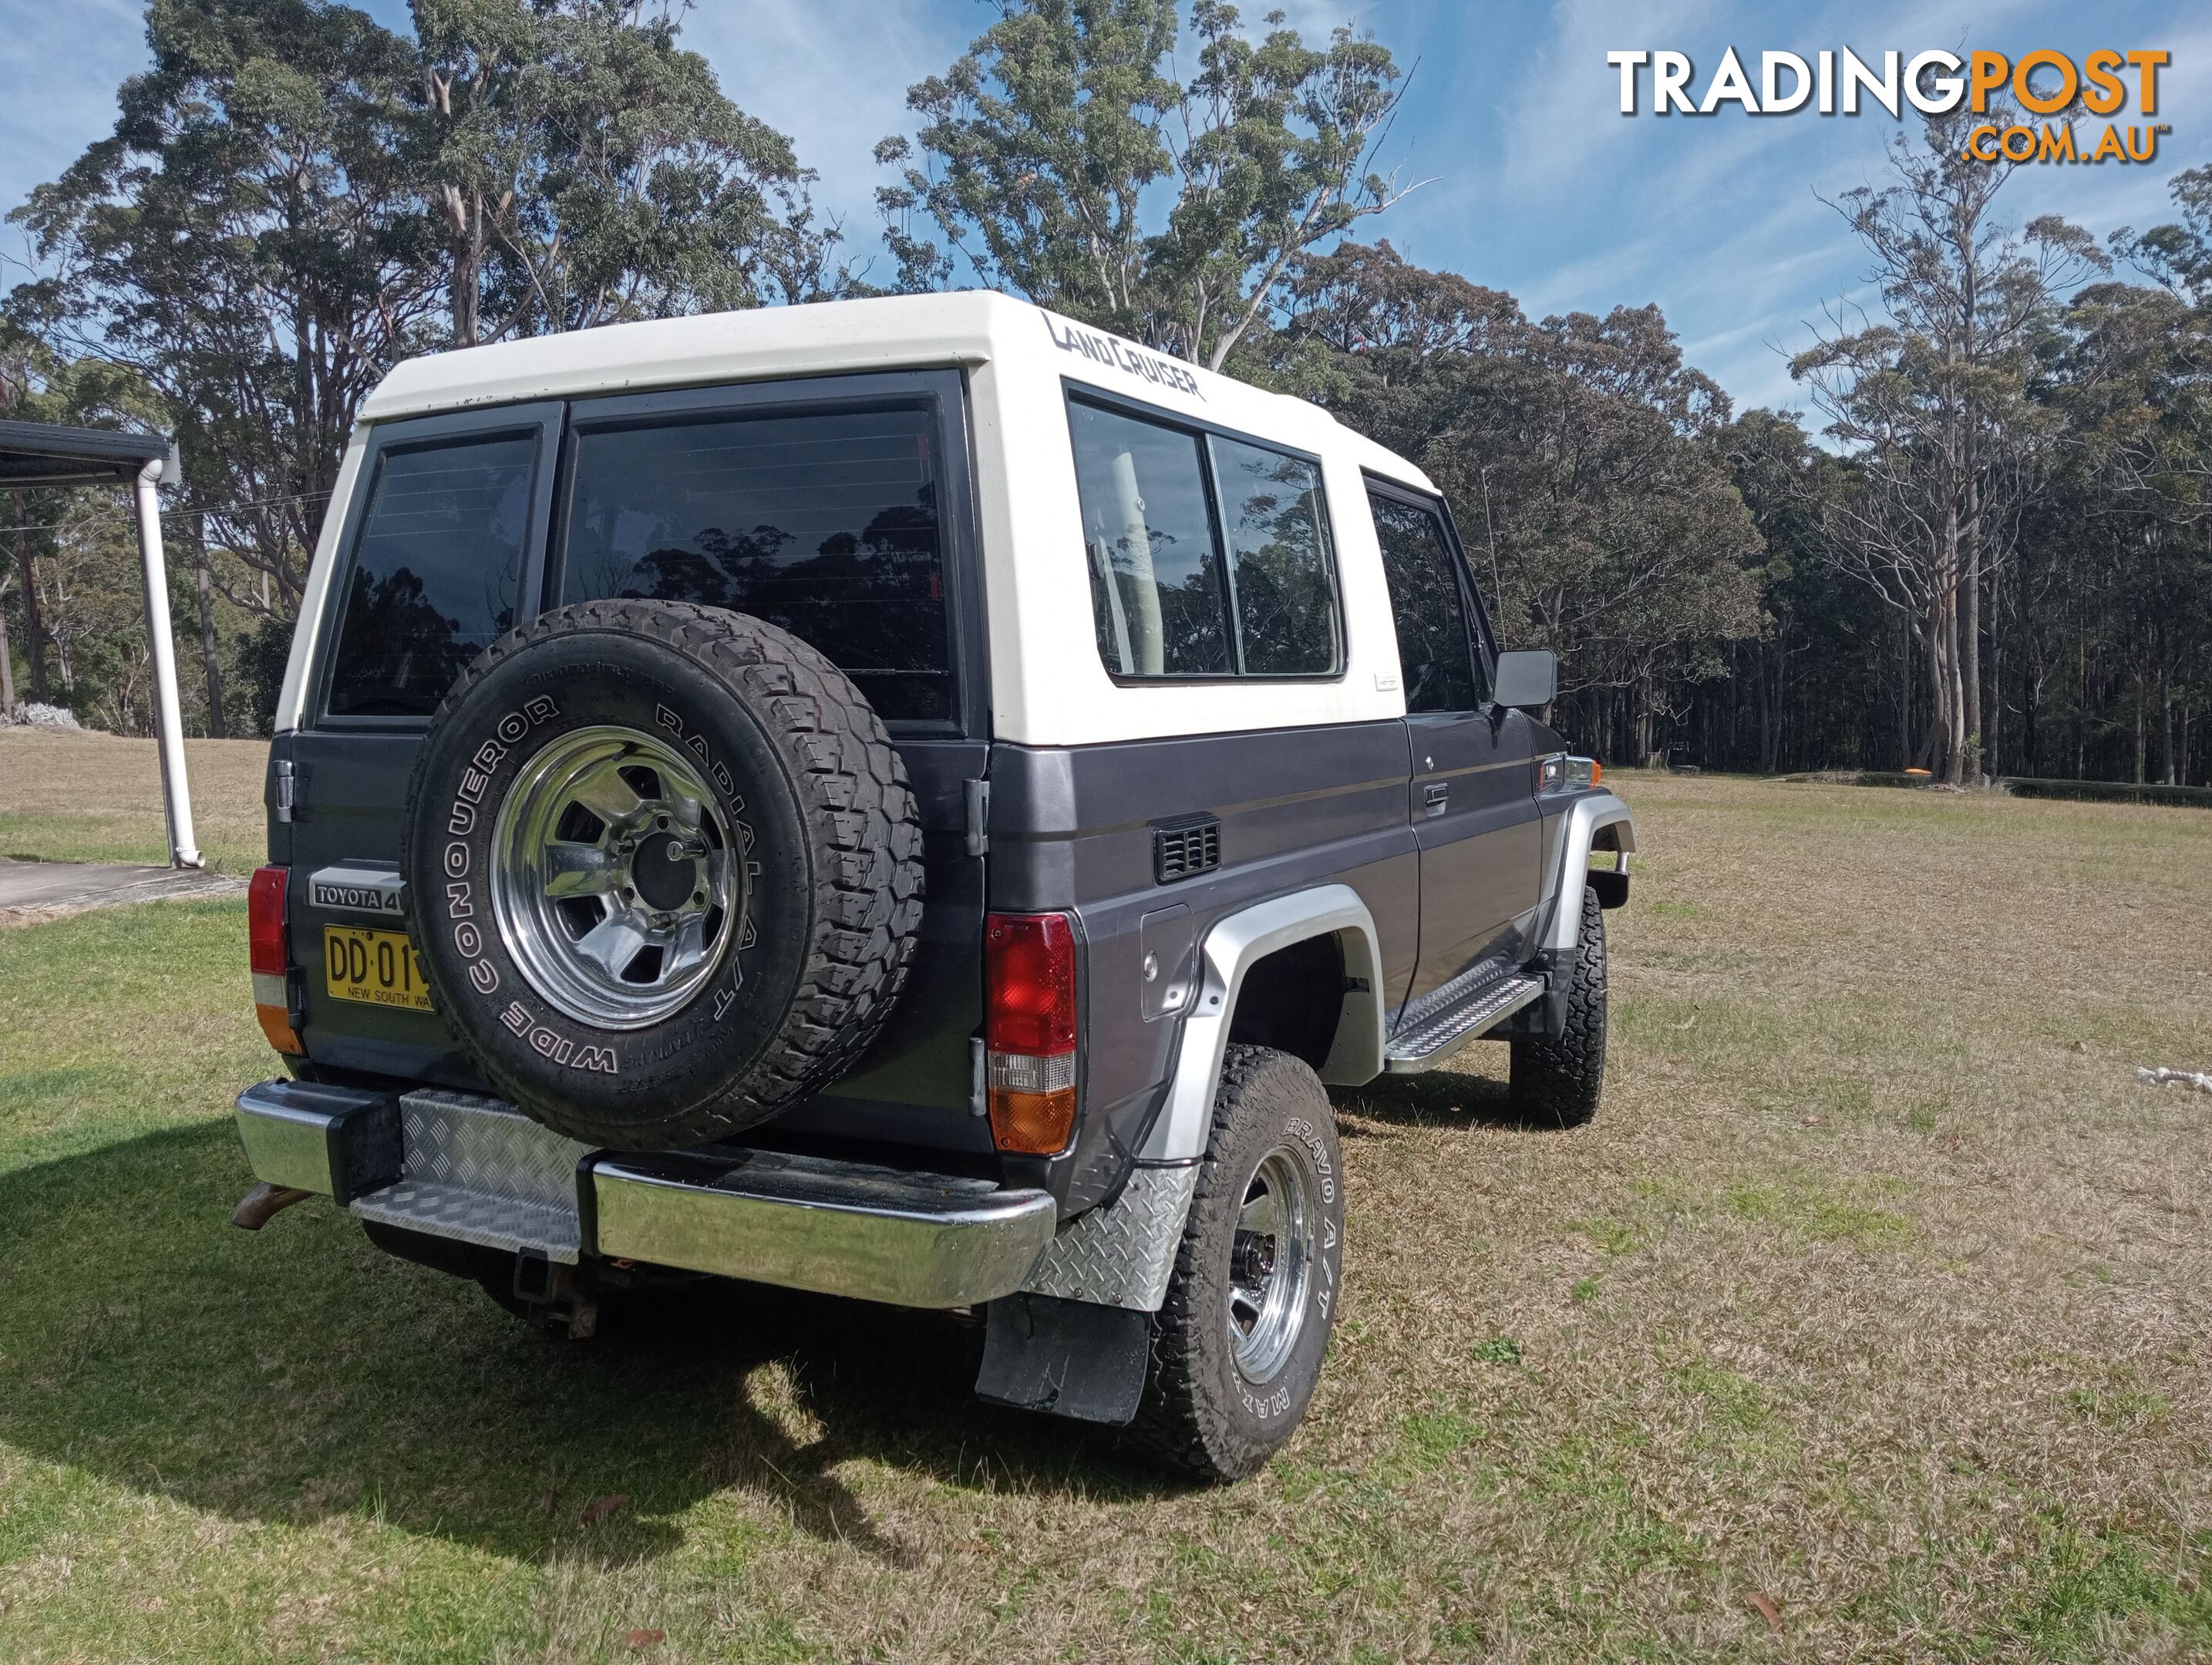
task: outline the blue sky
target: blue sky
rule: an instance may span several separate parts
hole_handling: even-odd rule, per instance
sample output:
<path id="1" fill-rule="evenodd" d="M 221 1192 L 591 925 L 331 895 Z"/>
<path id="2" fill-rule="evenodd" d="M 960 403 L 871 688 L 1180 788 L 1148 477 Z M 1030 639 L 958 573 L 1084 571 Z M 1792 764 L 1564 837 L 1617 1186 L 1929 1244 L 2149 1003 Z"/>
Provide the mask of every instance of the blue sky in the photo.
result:
<path id="1" fill-rule="evenodd" d="M 2023 167 L 1999 200 L 2009 218 L 2059 212 L 2099 233 L 2168 218 L 2165 185 L 2174 172 L 2212 161 L 2212 12 L 2180 3 L 2119 3 L 2090 9 L 2035 0 L 1898 0 L 1760 4 L 1749 0 L 1276 0 L 1310 35 L 1345 21 L 1383 40 L 1415 74 L 1383 161 L 1413 193 L 1362 234 L 1388 235 L 1407 257 L 1514 292 L 1533 314 L 1658 301 L 1694 362 L 1744 405 L 1802 405 L 1784 365 L 1830 310 L 1871 301 L 1863 260 L 1833 212 L 1814 198 L 1880 179 L 1883 141 L 1900 128 L 1886 115 L 1623 118 L 1607 50 L 1673 48 L 1692 54 L 1698 88 L 1729 45 L 1754 68 L 1759 50 L 2169 50 L 2157 119 L 2172 122 L 2154 167 Z M 793 137 L 803 160 L 823 175 L 817 196 L 863 246 L 875 243 L 873 143 L 907 126 L 904 88 L 947 64 L 994 14 L 981 0 L 699 0 L 684 31 L 740 105 Z M 147 61 L 137 0 L 0 0 L 0 205 L 11 206 L 112 127 L 115 85 Z M 368 0 L 368 10 L 404 25 L 405 0 Z M 0 228 L 0 257 L 24 253 L 20 229 Z"/>

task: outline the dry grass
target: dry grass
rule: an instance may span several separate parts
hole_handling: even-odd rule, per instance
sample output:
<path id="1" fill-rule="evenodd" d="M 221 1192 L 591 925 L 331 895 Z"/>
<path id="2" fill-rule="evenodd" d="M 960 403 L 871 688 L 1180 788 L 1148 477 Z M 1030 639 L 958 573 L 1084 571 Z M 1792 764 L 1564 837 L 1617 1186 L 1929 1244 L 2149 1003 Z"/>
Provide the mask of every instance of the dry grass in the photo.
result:
<path id="1" fill-rule="evenodd" d="M 70 733 L 0 726 L 0 859 L 167 863 L 168 856 L 158 760 L 154 743 L 91 731 Z M 224 872 L 245 872 L 265 859 L 267 845 L 262 794 L 269 749 L 266 740 L 185 740 L 185 754 L 198 842 L 211 865 Z"/>
<path id="2" fill-rule="evenodd" d="M 1321 1401 L 1283 1460 L 1242 1488 L 1187 1491 L 1066 1426 L 987 1409 L 968 1397 L 978 1340 L 948 1321 L 757 1291 L 647 1313 L 593 1346 L 553 1346 L 517 1332 L 472 1291 L 374 1255 L 346 1218 L 312 1203 L 249 1239 L 219 1224 L 246 1176 L 222 1112 L 256 1069 L 234 903 L 88 916 L 0 938 L 0 1657 L 453 1659 L 2178 1659 L 2210 1656 L 2211 1254 L 2202 1218 L 2209 1100 L 2136 1084 L 2136 1063 L 2212 1064 L 2212 816 L 2179 811 L 1628 775 L 1647 854 L 1615 933 L 1613 1073 L 1600 1121 L 1571 1133 L 1505 1124 L 1494 1048 L 1409 1089 L 1341 1095 L 1351 1204 L 1347 1304 Z M 631 1500 L 587 1527 L 592 1498 Z"/>

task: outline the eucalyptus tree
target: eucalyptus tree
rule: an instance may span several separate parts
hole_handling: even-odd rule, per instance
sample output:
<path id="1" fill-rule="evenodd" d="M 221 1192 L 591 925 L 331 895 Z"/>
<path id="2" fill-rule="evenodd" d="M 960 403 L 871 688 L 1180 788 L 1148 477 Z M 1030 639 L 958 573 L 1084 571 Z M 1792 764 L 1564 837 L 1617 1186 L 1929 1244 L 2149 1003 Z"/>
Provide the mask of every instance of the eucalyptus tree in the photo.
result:
<path id="1" fill-rule="evenodd" d="M 1272 11 L 1259 38 L 1245 33 L 1237 9 L 1218 0 L 1198 0 L 1192 9 L 1196 74 L 1179 81 L 1174 59 L 1181 28 L 1176 0 L 1002 0 L 1000 16 L 949 69 L 910 88 L 908 106 L 922 119 L 917 134 L 885 138 L 876 155 L 895 175 L 877 194 L 904 287 L 939 288 L 961 273 L 1217 369 L 1265 323 L 1273 295 L 1295 260 L 1395 200 L 1395 187 L 1373 161 L 1405 83 L 1388 49 L 1340 27 L 1316 47 Z"/>
<path id="2" fill-rule="evenodd" d="M 1528 319 L 1509 295 L 1408 264 L 1387 245 L 1349 246 L 1301 261 L 1290 288 L 1272 374 L 1419 462 L 1454 503 L 1468 555 L 1504 640 L 1560 653 L 1564 698 L 1588 733 L 1609 739 L 1613 754 L 1649 755 L 1657 727 L 1688 686 L 1725 670 L 1724 645 L 1758 634 L 1764 545 L 1720 450 L 1729 402 L 1711 380 L 1688 366 L 1656 307 Z"/>
<path id="3" fill-rule="evenodd" d="M 246 569 L 237 592 L 257 605 L 265 580 L 272 607 L 289 615 L 354 411 L 396 357 L 435 341 L 435 295 L 426 280 L 427 228 L 408 157 L 408 96 L 418 80 L 412 46 L 356 9 L 303 0 L 153 0 L 146 21 L 153 66 L 122 84 L 117 126 L 10 216 L 27 228 L 46 274 L 9 295 L 8 314 L 68 360 L 103 358 L 128 368 L 157 392 L 185 447 L 194 500 L 212 506 L 207 533 Z"/>
<path id="4" fill-rule="evenodd" d="M 1955 782 L 1980 775 L 1984 732 L 1981 644 L 1984 586 L 2005 545 L 1991 535 L 2016 518 L 2041 450 L 2034 430 L 2044 419 L 2027 392 L 2035 349 L 2061 294 L 2109 263 L 2086 233 L 2048 216 L 2019 231 L 1995 217 L 1992 205 L 2013 165 L 1981 163 L 1966 156 L 1966 128 L 1980 118 L 1961 113 L 1930 119 L 1918 142 L 1899 136 L 1888 148 L 1893 185 L 1846 191 L 1834 204 L 1869 254 L 1886 319 L 1862 330 L 1831 332 L 1791 362 L 1838 441 L 1862 454 L 1864 489 L 1846 504 L 1837 546 L 1853 571 L 1889 602 L 1906 607 L 1924 652 L 1934 715 L 1926 750 L 1942 778 Z"/>
<path id="5" fill-rule="evenodd" d="M 233 599 L 281 625 L 293 615 L 348 432 L 365 395 L 400 356 L 441 347 L 811 295 L 847 283 L 833 258 L 836 229 L 816 225 L 790 143 L 724 97 L 703 59 L 677 45 L 681 5 L 637 0 L 418 0 L 411 38 L 332 0 L 151 0 L 146 18 L 153 67 L 122 85 L 117 127 L 11 216 L 28 228 L 41 274 L 7 296 L 5 318 L 66 360 L 108 359 L 144 379 L 179 437 L 215 571 Z"/>
<path id="6" fill-rule="evenodd" d="M 799 167 L 788 139 L 729 100 L 703 58 L 678 46 L 679 5 L 641 0 L 412 0 L 422 60 L 421 181 L 441 234 L 446 322 L 456 346 L 636 319 L 752 307 L 767 299 L 805 300 L 843 286 L 828 260 L 836 232 L 816 228 L 805 197 L 812 175 Z"/>

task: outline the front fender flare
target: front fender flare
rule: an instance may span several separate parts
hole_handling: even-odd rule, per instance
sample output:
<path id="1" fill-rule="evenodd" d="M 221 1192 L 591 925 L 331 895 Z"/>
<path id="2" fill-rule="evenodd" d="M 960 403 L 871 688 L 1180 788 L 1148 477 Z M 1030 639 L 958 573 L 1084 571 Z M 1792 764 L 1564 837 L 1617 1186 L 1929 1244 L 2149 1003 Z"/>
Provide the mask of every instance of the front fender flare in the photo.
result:
<path id="1" fill-rule="evenodd" d="M 1595 838 L 1601 829 L 1616 828 L 1613 838 L 1625 872 L 1627 858 L 1637 848 L 1632 813 L 1626 805 L 1611 792 L 1601 790 L 1580 795 L 1557 817 L 1543 913 L 1544 923 L 1537 937 L 1538 951 L 1571 955 L 1577 947 L 1581 916 L 1581 890 Z"/>

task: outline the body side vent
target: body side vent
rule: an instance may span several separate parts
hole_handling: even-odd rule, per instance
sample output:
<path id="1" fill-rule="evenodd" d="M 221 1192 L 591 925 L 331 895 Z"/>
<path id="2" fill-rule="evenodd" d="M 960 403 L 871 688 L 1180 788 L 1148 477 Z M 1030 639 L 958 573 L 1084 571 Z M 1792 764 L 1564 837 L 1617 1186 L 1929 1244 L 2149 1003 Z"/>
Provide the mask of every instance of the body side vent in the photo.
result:
<path id="1" fill-rule="evenodd" d="M 1176 817 L 1153 824 L 1156 880 L 1162 884 L 1172 884 L 1215 870 L 1220 866 L 1220 823 L 1210 813 Z"/>

